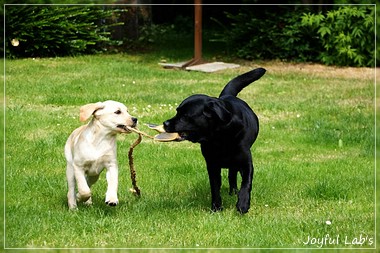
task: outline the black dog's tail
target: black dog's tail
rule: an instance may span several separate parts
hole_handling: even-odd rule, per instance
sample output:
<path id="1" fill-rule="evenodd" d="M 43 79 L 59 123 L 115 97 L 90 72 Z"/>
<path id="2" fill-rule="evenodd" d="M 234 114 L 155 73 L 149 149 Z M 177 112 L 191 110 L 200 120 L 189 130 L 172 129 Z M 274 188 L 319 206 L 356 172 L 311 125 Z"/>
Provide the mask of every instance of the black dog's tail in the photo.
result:
<path id="1" fill-rule="evenodd" d="M 258 68 L 238 76 L 230 81 L 224 88 L 219 96 L 220 97 L 226 95 L 237 96 L 237 95 L 240 91 L 251 83 L 259 79 L 265 74 L 266 70 L 263 68 Z"/>

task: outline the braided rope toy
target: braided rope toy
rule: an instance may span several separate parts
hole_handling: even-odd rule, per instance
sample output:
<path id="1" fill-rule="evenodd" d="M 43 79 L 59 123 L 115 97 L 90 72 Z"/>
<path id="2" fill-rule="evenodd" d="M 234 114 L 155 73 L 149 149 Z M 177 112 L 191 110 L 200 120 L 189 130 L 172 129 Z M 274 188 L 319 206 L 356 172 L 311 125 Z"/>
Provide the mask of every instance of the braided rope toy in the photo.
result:
<path id="1" fill-rule="evenodd" d="M 133 151 L 136 146 L 141 143 L 142 138 L 142 134 L 138 134 L 138 138 L 137 139 L 130 147 L 128 154 L 130 171 L 131 179 L 133 187 L 129 190 L 135 194 L 135 195 L 140 196 L 140 190 L 137 185 L 136 178 L 136 172 L 134 166 L 134 162 Z"/>
<path id="2" fill-rule="evenodd" d="M 138 137 L 135 142 L 131 145 L 128 153 L 130 172 L 132 184 L 133 188 L 130 189 L 131 192 L 137 196 L 141 196 L 141 192 L 137 185 L 136 176 L 136 172 L 134 166 L 134 160 L 133 153 L 134 149 L 137 145 L 141 143 L 142 139 L 142 136 L 161 142 L 168 141 L 180 140 L 178 133 L 167 133 L 163 130 L 162 126 L 152 125 L 154 124 L 148 124 L 148 127 L 157 131 L 161 133 L 153 137 L 135 128 L 125 126 L 125 129 L 138 134 Z"/>

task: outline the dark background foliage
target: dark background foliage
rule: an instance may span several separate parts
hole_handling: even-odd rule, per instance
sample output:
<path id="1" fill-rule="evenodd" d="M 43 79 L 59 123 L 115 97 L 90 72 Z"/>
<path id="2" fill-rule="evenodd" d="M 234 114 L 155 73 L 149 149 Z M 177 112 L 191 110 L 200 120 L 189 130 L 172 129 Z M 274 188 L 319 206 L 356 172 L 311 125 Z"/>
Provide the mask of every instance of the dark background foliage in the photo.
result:
<path id="1" fill-rule="evenodd" d="M 5 41 L 6 55 L 12 58 L 17 57 L 37 57 L 60 56 L 85 54 L 89 54 L 103 51 L 109 46 L 117 42 L 110 39 L 110 27 L 121 24 L 112 22 L 112 17 L 118 14 L 116 11 L 107 9 L 103 7 L 87 6 L 72 6 L 36 5 L 26 6 L 11 5 L 6 7 L 5 12 L 6 16 L 5 29 Z"/>
<path id="2" fill-rule="evenodd" d="M 268 10 L 268 6 L 247 6 L 243 11 L 234 15 L 227 12 L 227 16 L 231 21 L 231 25 L 224 28 L 223 32 L 216 35 L 216 39 L 225 42 L 228 48 L 241 58 L 250 59 L 277 59 L 297 61 L 316 61 L 331 65 L 356 66 L 374 66 L 375 52 L 375 6 L 340 6 L 336 9 L 323 12 L 313 13 L 304 6 L 294 6 L 290 12 L 288 6 L 272 6 Z"/>
<path id="3" fill-rule="evenodd" d="M 221 54 L 250 60 L 259 59 L 278 59 L 286 61 L 311 62 L 319 62 L 332 65 L 355 66 L 375 66 L 375 5 L 323 5 L 324 1 L 305 0 L 297 1 L 284 1 L 277 5 L 275 1 L 246 0 L 236 1 L 229 5 L 214 5 L 204 0 L 203 13 L 203 32 L 204 50 L 211 48 Z M 136 50 L 151 50 L 155 48 L 185 41 L 187 46 L 191 47 L 194 25 L 194 10 L 193 1 L 184 1 L 168 0 L 151 6 L 151 0 L 137 0 L 133 2 L 147 5 L 117 5 L 132 3 L 126 0 L 116 1 L 110 0 L 101 2 L 116 4 L 112 6 L 94 5 L 12 5 L 18 2 L 10 0 L 4 8 L 5 20 L 5 50 L 7 58 L 30 57 L 48 57 L 111 52 L 136 52 Z M 28 0 L 22 2 L 30 4 L 50 4 L 51 0 Z M 362 4 L 357 0 L 345 1 L 335 0 L 333 4 Z M 80 3 L 92 4 L 100 1 L 84 0 Z M 77 1 L 69 0 L 61 4 L 79 3 Z M 305 4 L 323 3 L 316 5 L 305 5 Z"/>

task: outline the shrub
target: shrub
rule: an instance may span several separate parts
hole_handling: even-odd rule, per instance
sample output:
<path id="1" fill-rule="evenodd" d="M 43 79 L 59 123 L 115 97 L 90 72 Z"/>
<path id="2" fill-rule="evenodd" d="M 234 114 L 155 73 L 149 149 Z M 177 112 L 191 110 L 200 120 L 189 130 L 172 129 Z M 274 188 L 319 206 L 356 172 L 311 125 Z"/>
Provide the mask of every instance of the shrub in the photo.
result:
<path id="1" fill-rule="evenodd" d="M 234 52 L 238 57 L 246 59 L 278 59 L 300 61 L 308 61 L 315 59 L 318 51 L 312 50 L 319 46 L 312 38 L 304 27 L 300 24 L 300 17 L 302 13 L 302 9 L 297 8 L 291 12 L 285 7 L 279 6 L 278 9 L 267 8 L 259 10 L 252 10 L 246 9 L 236 15 L 226 13 L 227 18 L 231 20 L 231 27 L 224 27 L 224 32 L 216 34 L 214 41 L 221 41 L 227 44 L 228 49 L 234 48 Z"/>
<path id="2" fill-rule="evenodd" d="M 5 44 L 6 54 L 8 58 L 23 57 L 37 57 L 60 56 L 95 53 L 101 51 L 108 46 L 117 43 L 110 38 L 109 27 L 120 24 L 108 22 L 112 17 L 116 19 L 117 11 L 94 6 L 71 6 L 31 5 L 25 6 L 11 5 L 5 7 Z"/>
<path id="3" fill-rule="evenodd" d="M 313 32 L 318 34 L 318 37 L 324 49 L 320 54 L 320 59 L 323 63 L 327 64 L 355 66 L 374 66 L 375 60 L 375 36 L 374 7 L 359 7 L 345 6 L 338 9 L 327 12 L 327 14 L 304 14 L 302 18 L 302 26 L 309 28 Z"/>
<path id="4" fill-rule="evenodd" d="M 220 24 L 224 27 L 224 32 L 215 34 L 213 41 L 224 41 L 229 49 L 234 48 L 234 54 L 240 58 L 249 59 L 273 59 L 320 62 L 327 64 L 354 66 L 374 66 L 375 55 L 374 6 L 362 6 L 358 7 L 346 6 L 330 11 L 325 14 L 318 14 L 304 13 L 304 9 L 297 7 L 291 11 L 286 5 L 285 7 L 277 7 L 276 11 L 272 9 L 252 10 L 245 10 L 236 15 L 226 14 L 231 21 L 231 27 L 224 26 L 216 20 Z"/>

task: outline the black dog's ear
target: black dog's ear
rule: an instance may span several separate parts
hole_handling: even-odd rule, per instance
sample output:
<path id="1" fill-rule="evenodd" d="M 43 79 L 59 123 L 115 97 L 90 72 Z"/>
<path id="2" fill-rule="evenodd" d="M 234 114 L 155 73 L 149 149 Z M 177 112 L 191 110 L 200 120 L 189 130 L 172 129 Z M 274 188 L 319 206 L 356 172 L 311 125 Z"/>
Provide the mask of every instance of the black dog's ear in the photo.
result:
<path id="1" fill-rule="evenodd" d="M 232 115 L 225 106 L 224 103 L 218 100 L 214 100 L 216 101 L 211 101 L 207 103 L 204 109 L 203 114 L 208 118 L 215 118 L 220 120 L 225 123 L 229 122 L 231 120 L 232 116 Z"/>

